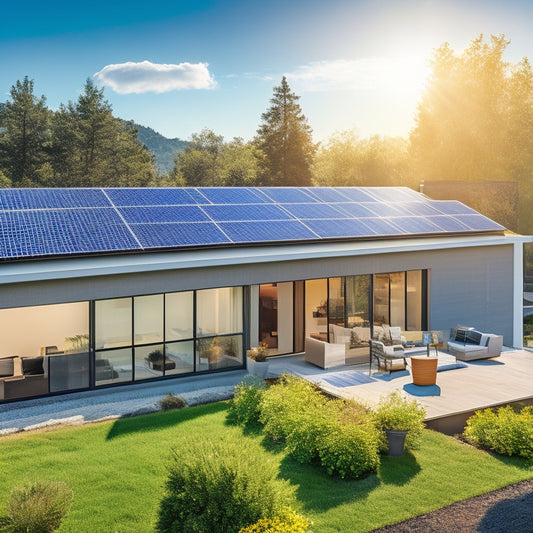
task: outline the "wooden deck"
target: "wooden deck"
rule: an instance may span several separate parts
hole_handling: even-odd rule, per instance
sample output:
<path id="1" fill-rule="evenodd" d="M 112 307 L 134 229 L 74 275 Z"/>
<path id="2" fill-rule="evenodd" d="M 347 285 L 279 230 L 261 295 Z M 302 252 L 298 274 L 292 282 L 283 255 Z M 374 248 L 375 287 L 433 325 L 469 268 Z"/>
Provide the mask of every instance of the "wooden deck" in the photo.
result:
<path id="1" fill-rule="evenodd" d="M 327 371 L 318 368 L 310 370 L 310 365 L 301 359 L 287 366 L 287 371 L 296 373 L 318 384 L 326 392 L 342 398 L 359 400 L 371 406 L 376 404 L 381 397 L 394 390 L 400 390 L 406 397 L 413 398 L 420 402 L 426 409 L 426 422 L 436 429 L 443 429 L 446 424 L 442 421 L 442 428 L 438 426 L 441 419 L 455 419 L 455 425 L 459 424 L 467 418 L 473 411 L 488 407 L 517 402 L 533 403 L 533 353 L 521 350 L 505 350 L 499 358 L 468 362 L 466 367 L 437 372 L 437 386 L 419 387 L 413 385 L 410 373 L 406 371 L 389 374 L 373 374 L 374 381 L 355 385 L 339 387 L 325 381 L 330 373 L 360 370 L 368 375 L 368 365 L 336 367 Z"/>

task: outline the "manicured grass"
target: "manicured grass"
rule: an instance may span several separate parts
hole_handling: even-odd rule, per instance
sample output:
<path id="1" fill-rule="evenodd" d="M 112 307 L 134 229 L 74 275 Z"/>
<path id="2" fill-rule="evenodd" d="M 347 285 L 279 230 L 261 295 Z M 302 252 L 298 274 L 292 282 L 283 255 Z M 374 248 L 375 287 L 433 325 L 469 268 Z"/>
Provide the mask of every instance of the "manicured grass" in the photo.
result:
<path id="1" fill-rule="evenodd" d="M 502 487 L 508 484 L 533 477 L 533 465 L 522 460 L 497 457 L 475 449 L 446 436 L 430 431 L 424 431 L 421 449 L 400 458 L 383 457 L 378 474 L 359 481 L 345 481 L 328 476 L 318 467 L 299 464 L 286 457 L 283 446 L 272 443 L 259 432 L 246 431 L 226 425 L 227 406 L 223 402 L 188 409 L 90 425 L 24 434 L 0 438 L 0 506 L 4 507 L 9 491 L 14 486 L 36 478 L 66 481 L 74 491 L 74 505 L 59 531 L 66 532 L 153 532 L 166 475 L 166 467 L 172 447 L 179 450 L 180 442 L 203 438 L 254 439 L 259 453 L 279 463 L 280 475 L 297 486 L 295 508 L 315 522 L 312 529 L 315 533 L 344 532 L 362 532 L 433 510 L 462 499 Z"/>

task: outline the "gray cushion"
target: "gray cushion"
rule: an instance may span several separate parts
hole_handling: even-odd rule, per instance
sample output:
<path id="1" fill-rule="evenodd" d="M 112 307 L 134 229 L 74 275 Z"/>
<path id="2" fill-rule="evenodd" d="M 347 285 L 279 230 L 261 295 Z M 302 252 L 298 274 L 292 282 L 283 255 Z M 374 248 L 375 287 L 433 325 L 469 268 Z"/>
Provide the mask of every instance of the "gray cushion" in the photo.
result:
<path id="1" fill-rule="evenodd" d="M 36 357 L 22 357 L 22 369 L 24 375 L 44 375 L 43 360 L 43 356 L 38 356 Z"/>
<path id="2" fill-rule="evenodd" d="M 14 372 L 14 365 L 13 358 L 2 358 L 4 359 L 0 359 L 0 377 L 4 377 L 13 376 Z"/>
<path id="3" fill-rule="evenodd" d="M 466 341 L 467 343 L 479 345 L 482 337 L 482 333 L 479 332 L 474 330 L 471 330 L 466 332 Z"/>

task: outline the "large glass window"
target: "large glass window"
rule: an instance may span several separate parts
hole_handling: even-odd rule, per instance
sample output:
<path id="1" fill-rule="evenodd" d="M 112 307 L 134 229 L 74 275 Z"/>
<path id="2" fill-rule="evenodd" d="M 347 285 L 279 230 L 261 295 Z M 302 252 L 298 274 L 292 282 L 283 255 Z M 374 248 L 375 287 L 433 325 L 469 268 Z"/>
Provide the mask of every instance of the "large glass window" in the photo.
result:
<path id="1" fill-rule="evenodd" d="M 142 296 L 134 298 L 134 340 L 135 344 L 145 344 L 159 342 L 163 342 L 163 294 L 155 294 L 157 295 Z"/>
<path id="2" fill-rule="evenodd" d="M 305 324 L 306 336 L 324 341 L 328 340 L 327 308 L 328 294 L 327 279 L 318 279 L 314 280 L 306 280 L 305 285 Z"/>
<path id="3" fill-rule="evenodd" d="M 294 323 L 293 286 L 292 282 L 280 283 L 266 284 L 259 286 L 259 340 L 268 345 L 268 354 L 271 355 L 290 353 L 293 351 L 293 325 Z"/>
<path id="4" fill-rule="evenodd" d="M 165 375 L 172 375 L 194 372 L 194 341 L 190 340 L 191 341 L 174 342 L 165 344 L 165 361 L 166 359 Z"/>
<path id="5" fill-rule="evenodd" d="M 406 273 L 407 279 L 407 292 L 406 296 L 407 304 L 407 330 L 416 331 L 424 330 L 422 316 L 422 303 L 423 299 L 422 292 L 422 271 L 418 270 L 419 271 L 409 271 Z"/>
<path id="6" fill-rule="evenodd" d="M 95 302 L 95 345 L 96 349 L 100 349 L 132 345 L 132 298 L 121 298 L 119 299 L 101 300 Z"/>
<path id="7" fill-rule="evenodd" d="M 198 339 L 197 344 L 197 358 L 196 365 L 198 371 L 210 370 L 242 366 L 243 362 L 242 353 L 243 355 L 242 339 L 242 335 L 224 335 L 226 336 L 208 337 Z"/>
<path id="8" fill-rule="evenodd" d="M 45 394 L 53 392 L 89 387 L 89 302 L 73 303 L 19 308 L 0 310 L 0 379 L 2 383 L 0 390 L 0 400 L 4 400 Z"/>
<path id="9" fill-rule="evenodd" d="M 406 297 L 405 276 L 405 272 L 390 273 L 390 325 L 395 326 L 399 326 L 403 330 L 405 330 L 405 303 Z"/>
<path id="10" fill-rule="evenodd" d="M 194 315 L 193 308 L 193 303 L 194 293 L 191 291 L 187 292 L 169 293 L 165 295 L 165 337 L 166 341 L 186 339 L 193 339 L 193 319 Z"/>
<path id="11" fill-rule="evenodd" d="M 132 380 L 132 348 L 122 348 L 120 349 L 102 351 L 96 353 L 95 362 L 95 377 L 96 385 L 104 385 L 128 381 Z"/>
<path id="12" fill-rule="evenodd" d="M 389 274 L 378 274 L 374 276 L 373 299 L 373 323 L 379 325 L 385 324 L 390 325 L 389 302 Z"/>
<path id="13" fill-rule="evenodd" d="M 329 324 L 344 326 L 345 322 L 344 293 L 344 278 L 337 277 L 335 278 L 329 278 L 328 316 Z"/>
<path id="14" fill-rule="evenodd" d="M 197 336 L 207 336 L 227 334 L 238 332 L 242 332 L 242 287 L 224 287 L 226 288 L 209 289 L 197 291 Z"/>

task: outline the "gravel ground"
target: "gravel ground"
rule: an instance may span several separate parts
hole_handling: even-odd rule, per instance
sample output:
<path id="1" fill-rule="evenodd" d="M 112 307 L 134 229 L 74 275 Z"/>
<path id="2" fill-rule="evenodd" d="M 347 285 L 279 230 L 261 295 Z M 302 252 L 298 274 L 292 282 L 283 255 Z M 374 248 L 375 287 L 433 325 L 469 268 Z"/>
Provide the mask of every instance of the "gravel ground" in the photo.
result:
<path id="1" fill-rule="evenodd" d="M 433 512 L 396 524 L 375 530 L 374 533 L 533 533 L 533 478 L 495 491 L 459 502 Z"/>

